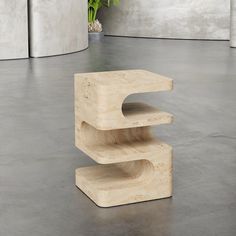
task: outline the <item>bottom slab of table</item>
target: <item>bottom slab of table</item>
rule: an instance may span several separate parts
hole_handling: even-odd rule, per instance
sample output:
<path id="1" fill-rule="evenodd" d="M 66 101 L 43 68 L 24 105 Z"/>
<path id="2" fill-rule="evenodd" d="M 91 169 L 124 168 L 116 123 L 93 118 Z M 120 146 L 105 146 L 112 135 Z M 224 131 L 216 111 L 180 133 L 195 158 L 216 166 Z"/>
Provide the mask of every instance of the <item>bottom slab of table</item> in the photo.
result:
<path id="1" fill-rule="evenodd" d="M 154 169 L 152 163 L 146 160 L 140 160 L 138 161 L 134 161 L 116 164 L 97 165 L 88 167 L 78 168 L 76 171 L 76 185 L 91 199 L 99 206 L 104 207 L 108 207 L 132 203 L 157 199 L 166 198 L 172 196 L 172 184 L 171 165 L 162 166 L 159 171 Z"/>

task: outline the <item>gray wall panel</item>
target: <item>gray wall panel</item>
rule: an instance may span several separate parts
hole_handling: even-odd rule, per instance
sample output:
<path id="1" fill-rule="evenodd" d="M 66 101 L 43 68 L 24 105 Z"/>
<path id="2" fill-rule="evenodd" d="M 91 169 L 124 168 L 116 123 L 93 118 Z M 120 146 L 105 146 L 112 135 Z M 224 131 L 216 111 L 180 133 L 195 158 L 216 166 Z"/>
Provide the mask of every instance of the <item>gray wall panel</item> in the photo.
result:
<path id="1" fill-rule="evenodd" d="M 38 57 L 55 55 L 62 54 L 79 51 L 88 47 L 88 42 L 87 13 L 87 0 L 40 0 L 30 0 L 30 42 L 31 40 L 30 49 L 30 56 L 34 57 Z"/>
<path id="2" fill-rule="evenodd" d="M 27 15 L 27 0 L 0 0 L 0 59 L 5 59 L 24 58 L 28 57 L 28 25 L 27 20 L 28 22 Z"/>
<path id="3" fill-rule="evenodd" d="M 109 9 L 105 9 L 102 14 L 102 22 L 104 26 L 105 34 L 112 35 L 146 37 L 169 38 L 200 39 L 229 39 L 229 26 L 230 4 L 230 0 L 150 0 L 146 1 L 140 0 L 121 0 L 120 6 Z"/>
<path id="4" fill-rule="evenodd" d="M 236 0 L 231 0 L 231 19 L 230 30 L 231 28 L 230 33 L 230 46 L 232 47 L 236 47 Z"/>

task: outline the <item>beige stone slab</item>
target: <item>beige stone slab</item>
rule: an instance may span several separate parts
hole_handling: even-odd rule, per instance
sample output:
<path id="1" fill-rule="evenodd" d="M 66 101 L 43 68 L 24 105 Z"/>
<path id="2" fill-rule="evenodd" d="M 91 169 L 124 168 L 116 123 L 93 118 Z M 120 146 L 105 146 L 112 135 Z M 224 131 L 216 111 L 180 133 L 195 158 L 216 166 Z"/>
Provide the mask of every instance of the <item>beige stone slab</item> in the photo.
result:
<path id="1" fill-rule="evenodd" d="M 122 105 L 126 97 L 135 93 L 140 93 L 162 91 L 167 91 L 172 89 L 173 83 L 172 79 L 143 70 L 128 70 L 126 71 L 121 71 L 75 74 L 75 116 L 77 124 L 81 123 L 85 121 L 96 128 L 104 130 L 117 129 L 133 127 L 138 127 L 168 123 L 172 122 L 172 115 L 167 113 L 161 112 L 156 109 L 146 105 L 137 103 L 132 105 L 131 113 L 127 111 L 126 107 L 131 105 Z"/>
<path id="2" fill-rule="evenodd" d="M 170 197 L 172 194 L 172 156 L 170 155 L 159 159 L 154 165 L 150 162 L 146 160 L 133 161 L 124 163 L 116 164 L 99 165 L 87 167 L 79 168 L 76 171 L 76 185 L 99 206 L 104 207 L 108 207 L 138 202 Z"/>

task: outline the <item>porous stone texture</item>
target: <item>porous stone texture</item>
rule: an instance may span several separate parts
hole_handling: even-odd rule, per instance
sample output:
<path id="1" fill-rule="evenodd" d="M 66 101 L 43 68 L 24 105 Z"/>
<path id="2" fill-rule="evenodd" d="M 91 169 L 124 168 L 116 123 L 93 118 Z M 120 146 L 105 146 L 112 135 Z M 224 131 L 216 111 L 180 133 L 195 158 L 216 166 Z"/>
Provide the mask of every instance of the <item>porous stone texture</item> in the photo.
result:
<path id="1" fill-rule="evenodd" d="M 30 55 L 33 57 L 49 56 L 54 55 L 69 53 L 82 50 L 88 47 L 88 34 L 87 11 L 87 0 L 70 0 L 66 1 L 62 0 L 30 0 L 29 8 L 30 16 L 30 37 L 31 41 L 30 48 Z"/>
<path id="2" fill-rule="evenodd" d="M 0 60 L 4 59 L 25 58 L 28 57 L 28 34 L 27 11 L 27 0 L 0 0 Z"/>
<path id="3" fill-rule="evenodd" d="M 168 0 L 151 0 L 147 1 L 139 0 L 121 0 L 119 7 L 112 7 L 109 9 L 105 9 L 102 13 L 101 21 L 106 35 L 146 37 L 169 38 L 198 39 L 229 39 L 230 0 Z"/>
<path id="4" fill-rule="evenodd" d="M 232 47 L 236 47 L 236 0 L 231 0 L 231 10 L 230 25 L 230 46 Z"/>

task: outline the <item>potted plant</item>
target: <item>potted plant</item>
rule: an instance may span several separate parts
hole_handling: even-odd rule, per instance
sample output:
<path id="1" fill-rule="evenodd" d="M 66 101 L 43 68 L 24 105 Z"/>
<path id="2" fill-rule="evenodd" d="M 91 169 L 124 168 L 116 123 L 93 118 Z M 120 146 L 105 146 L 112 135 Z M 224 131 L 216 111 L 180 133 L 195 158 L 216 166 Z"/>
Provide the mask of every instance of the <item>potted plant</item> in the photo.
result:
<path id="1" fill-rule="evenodd" d="M 94 40 L 101 39 L 101 36 L 102 38 L 104 34 L 103 33 L 102 25 L 97 18 L 98 11 L 105 7 L 109 8 L 110 7 L 113 5 L 116 6 L 120 3 L 120 0 L 88 0 L 88 26 L 89 38 L 90 40 Z"/>

